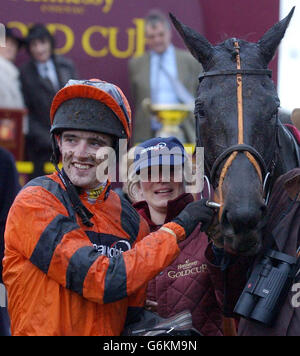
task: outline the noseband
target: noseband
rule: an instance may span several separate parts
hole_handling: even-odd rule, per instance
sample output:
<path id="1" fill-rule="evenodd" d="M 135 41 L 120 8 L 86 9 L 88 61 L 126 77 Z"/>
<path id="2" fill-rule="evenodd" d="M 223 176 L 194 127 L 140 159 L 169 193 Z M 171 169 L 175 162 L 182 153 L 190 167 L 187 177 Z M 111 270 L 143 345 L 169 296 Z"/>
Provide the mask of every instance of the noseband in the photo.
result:
<path id="1" fill-rule="evenodd" d="M 218 187 L 218 193 L 216 194 L 216 198 L 221 206 L 219 212 L 219 221 L 221 218 L 224 205 L 222 187 L 224 180 L 229 168 L 239 152 L 243 152 L 254 167 L 263 186 L 263 190 L 265 190 L 266 183 L 270 174 L 268 171 L 270 164 L 272 161 L 273 153 L 269 163 L 267 165 L 265 161 L 258 151 L 253 147 L 244 143 L 244 126 L 243 109 L 242 86 L 242 75 L 267 75 L 271 78 L 272 71 L 267 69 L 241 69 L 240 52 L 240 48 L 237 40 L 234 40 L 234 45 L 236 58 L 237 68 L 236 70 L 225 70 L 204 72 L 199 77 L 199 82 L 206 77 L 230 75 L 236 75 L 237 91 L 237 104 L 238 136 L 238 141 L 236 145 L 231 146 L 220 154 L 215 161 L 210 172 L 210 178 L 212 183 L 214 183 L 218 169 L 223 161 L 226 160 L 221 171 L 217 187 Z M 276 112 L 276 128 L 278 125 L 278 116 Z M 276 138 L 274 138 L 274 142 L 276 145 Z"/>

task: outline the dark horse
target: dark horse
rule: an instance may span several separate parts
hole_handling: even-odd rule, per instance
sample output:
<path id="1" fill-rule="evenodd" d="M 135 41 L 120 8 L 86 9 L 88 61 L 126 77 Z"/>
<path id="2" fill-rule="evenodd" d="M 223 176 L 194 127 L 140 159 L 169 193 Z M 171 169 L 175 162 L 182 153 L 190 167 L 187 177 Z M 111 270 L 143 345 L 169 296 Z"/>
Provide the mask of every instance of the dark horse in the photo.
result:
<path id="1" fill-rule="evenodd" d="M 205 157 L 205 169 L 215 190 L 215 199 L 221 203 L 219 218 L 223 242 L 226 250 L 237 254 L 252 255 L 257 253 L 261 245 L 261 230 L 266 220 L 266 196 L 278 176 L 299 165 L 299 154 L 298 147 L 292 135 L 280 122 L 278 118 L 279 99 L 270 72 L 267 67 L 284 35 L 293 13 L 294 7 L 287 17 L 268 30 L 257 43 L 251 43 L 243 40 L 232 38 L 218 45 L 214 46 L 204 37 L 179 21 L 170 14 L 174 25 L 192 54 L 203 66 L 204 71 L 199 78 L 200 82 L 195 107 L 197 146 L 204 147 Z"/>

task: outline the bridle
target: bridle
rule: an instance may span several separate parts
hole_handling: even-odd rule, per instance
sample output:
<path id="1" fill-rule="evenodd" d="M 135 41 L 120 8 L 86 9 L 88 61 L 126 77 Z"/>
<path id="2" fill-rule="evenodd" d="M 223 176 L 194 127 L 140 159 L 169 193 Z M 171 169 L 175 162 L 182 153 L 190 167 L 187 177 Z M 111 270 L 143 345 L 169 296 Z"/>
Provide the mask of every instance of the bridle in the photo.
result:
<path id="1" fill-rule="evenodd" d="M 238 132 L 238 140 L 237 144 L 231 146 L 221 153 L 216 159 L 210 171 L 210 179 L 214 186 L 217 186 L 214 199 L 220 204 L 219 215 L 219 221 L 221 220 L 224 204 L 223 194 L 222 189 L 223 183 L 229 168 L 232 164 L 239 152 L 243 152 L 254 167 L 261 182 L 263 189 L 263 193 L 266 204 L 269 196 L 269 191 L 266 191 L 267 182 L 272 174 L 273 173 L 269 171 L 274 169 L 274 164 L 271 168 L 276 145 L 276 141 L 277 131 L 274 138 L 273 151 L 270 161 L 266 164 L 265 160 L 255 148 L 249 145 L 244 143 L 244 120 L 243 113 L 242 80 L 242 75 L 267 75 L 271 78 L 272 71 L 267 69 L 241 69 L 240 50 L 239 44 L 237 40 L 233 38 L 237 66 L 237 70 L 230 70 L 210 71 L 202 73 L 199 77 L 200 83 L 205 77 L 219 76 L 236 75 L 237 93 L 237 110 Z M 219 176 L 218 185 L 214 184 L 219 167 L 225 160 Z M 278 114 L 276 111 L 276 131 L 278 128 Z"/>
<path id="2" fill-rule="evenodd" d="M 267 75 L 271 78 L 272 70 L 264 69 L 241 69 L 240 50 L 239 44 L 237 40 L 233 38 L 237 66 L 236 70 L 230 70 L 210 71 L 202 73 L 199 77 L 200 83 L 205 77 L 236 75 L 237 95 L 237 116 L 238 134 L 237 143 L 224 150 L 216 159 L 210 170 L 206 161 L 205 163 L 206 168 L 210 175 L 210 180 L 205 176 L 207 182 L 209 195 L 209 200 L 211 200 L 210 181 L 215 189 L 214 196 L 214 200 L 219 203 L 218 221 L 221 222 L 224 206 L 224 202 L 222 188 L 224 180 L 229 169 L 236 157 L 241 152 L 246 156 L 255 169 L 262 185 L 262 189 L 266 205 L 268 200 L 271 186 L 270 181 L 275 166 L 274 159 L 277 141 L 278 127 L 278 112 L 276 112 L 276 133 L 273 141 L 273 145 L 270 159 L 268 163 L 253 146 L 249 145 L 244 142 L 244 119 L 243 115 L 242 78 L 243 75 Z M 224 281 L 224 315 L 226 315 L 227 297 L 226 299 L 227 281 L 227 267 L 223 265 Z M 231 330 L 235 330 L 235 325 L 230 317 L 224 317 L 224 325 L 229 325 Z M 224 329 L 225 335 L 236 335 L 236 332 L 229 332 Z M 197 146 L 201 146 L 199 133 L 197 136 Z M 222 163 L 223 165 L 216 184 L 217 174 Z M 196 124 L 196 129 L 198 133 L 198 118 Z M 268 180 L 269 183 L 267 188 Z"/>

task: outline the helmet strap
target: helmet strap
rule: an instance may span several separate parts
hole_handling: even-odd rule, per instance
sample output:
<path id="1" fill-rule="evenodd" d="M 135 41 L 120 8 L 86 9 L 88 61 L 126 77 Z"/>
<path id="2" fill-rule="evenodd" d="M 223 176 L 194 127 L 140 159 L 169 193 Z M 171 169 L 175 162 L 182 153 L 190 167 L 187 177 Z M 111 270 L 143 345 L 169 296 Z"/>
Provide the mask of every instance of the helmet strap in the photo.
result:
<path id="1" fill-rule="evenodd" d="M 73 208 L 80 218 L 83 224 L 91 228 L 94 224 L 89 220 L 94 216 L 84 205 L 81 201 L 79 197 L 78 193 L 75 187 L 65 172 L 64 169 L 60 170 L 58 166 L 60 155 L 60 151 L 56 139 L 52 133 L 51 135 L 51 141 L 53 152 L 51 157 L 51 161 L 55 168 L 57 172 L 59 177 L 65 188 L 71 202 Z"/>
<path id="2" fill-rule="evenodd" d="M 75 187 L 63 169 L 62 168 L 61 172 L 56 164 L 56 169 L 61 180 L 65 187 L 73 208 L 80 218 L 83 224 L 91 228 L 94 224 L 89 220 L 93 217 L 93 215 L 84 205 L 81 201 L 79 197 L 78 193 Z"/>
<path id="3" fill-rule="evenodd" d="M 59 147 L 56 140 L 55 136 L 52 132 L 50 135 L 50 139 L 52 148 L 52 154 L 50 160 L 52 164 L 56 167 L 58 165 L 60 157 L 60 152 Z"/>

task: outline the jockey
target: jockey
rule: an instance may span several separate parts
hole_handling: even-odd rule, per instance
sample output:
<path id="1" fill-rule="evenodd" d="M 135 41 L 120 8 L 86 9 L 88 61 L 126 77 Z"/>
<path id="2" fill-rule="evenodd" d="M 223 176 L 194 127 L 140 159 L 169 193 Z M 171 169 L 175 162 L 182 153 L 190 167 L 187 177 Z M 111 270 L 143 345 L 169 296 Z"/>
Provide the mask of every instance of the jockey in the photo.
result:
<path id="1" fill-rule="evenodd" d="M 98 80 L 71 80 L 54 97 L 51 109 L 51 129 L 53 148 L 53 162 L 58 170 L 53 174 L 36 178 L 28 183 L 17 197 L 9 213 L 5 235 L 6 248 L 3 263 L 3 278 L 8 294 L 8 307 L 13 335 L 120 335 L 129 312 L 143 307 L 145 300 L 145 289 L 147 282 L 173 261 L 179 253 L 178 242 L 183 240 L 198 223 L 209 224 L 214 213 L 212 209 L 206 207 L 203 200 L 189 204 L 178 216 L 150 235 L 148 225 L 128 203 L 111 190 L 109 180 L 98 181 L 97 169 L 103 161 L 99 155 L 99 151 L 117 147 L 118 139 L 131 137 L 131 114 L 128 102 L 121 90 L 115 85 Z M 61 157 L 63 169 L 59 169 L 57 163 Z"/>

